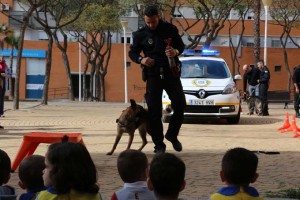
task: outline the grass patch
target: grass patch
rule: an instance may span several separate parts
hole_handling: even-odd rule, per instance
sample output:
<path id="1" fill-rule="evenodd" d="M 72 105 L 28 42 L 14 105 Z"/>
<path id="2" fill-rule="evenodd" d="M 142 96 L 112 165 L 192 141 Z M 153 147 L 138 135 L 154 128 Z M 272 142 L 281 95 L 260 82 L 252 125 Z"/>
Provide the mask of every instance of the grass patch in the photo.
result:
<path id="1" fill-rule="evenodd" d="M 281 198 L 287 198 L 296 199 L 300 199 L 300 188 L 292 188 L 290 189 L 282 190 L 277 192 L 267 191 L 265 195 L 265 197 L 276 198 L 274 197 Z"/>

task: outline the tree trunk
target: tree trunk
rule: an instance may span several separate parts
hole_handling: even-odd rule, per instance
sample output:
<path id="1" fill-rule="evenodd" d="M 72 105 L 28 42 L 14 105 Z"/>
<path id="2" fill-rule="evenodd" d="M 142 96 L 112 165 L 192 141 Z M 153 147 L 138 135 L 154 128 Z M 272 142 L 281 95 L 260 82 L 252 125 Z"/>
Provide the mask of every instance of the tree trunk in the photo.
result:
<path id="1" fill-rule="evenodd" d="M 51 66 L 52 52 L 53 40 L 51 32 L 45 31 L 48 37 L 48 50 L 46 60 L 46 65 L 45 78 L 44 82 L 43 95 L 41 104 L 43 105 L 47 105 L 48 103 L 48 96 L 49 86 L 50 78 Z"/>
<path id="2" fill-rule="evenodd" d="M 104 75 L 100 75 L 99 80 L 100 78 L 99 82 L 100 80 L 100 85 L 99 89 L 100 87 L 100 93 L 99 91 L 100 95 L 100 100 L 101 102 L 105 102 L 106 98 L 105 100 L 105 76 Z"/>
<path id="3" fill-rule="evenodd" d="M 10 57 L 10 67 L 9 67 L 11 75 L 9 78 L 9 100 L 13 100 L 14 96 L 14 92 L 13 81 L 12 73 L 13 75 L 13 53 L 14 49 L 13 45 L 11 50 Z"/>
<path id="4" fill-rule="evenodd" d="M 74 96 L 73 85 L 72 80 L 70 67 L 67 53 L 65 50 L 62 50 L 62 53 L 63 61 L 65 65 L 66 73 L 68 81 L 68 94 L 69 100 L 74 101 Z"/>
<path id="5" fill-rule="evenodd" d="M 261 0 L 255 0 L 254 3 L 254 8 L 253 6 L 254 12 L 254 60 L 256 64 L 260 58 L 260 16 L 261 4 Z"/>
<path id="6" fill-rule="evenodd" d="M 18 44 L 18 51 L 16 69 L 16 74 L 14 92 L 14 98 L 15 96 L 13 103 L 13 109 L 19 109 L 19 95 L 20 79 L 21 61 L 22 56 L 23 46 L 25 31 L 29 21 L 29 15 L 30 17 L 35 9 L 35 7 L 31 6 L 23 20 L 23 22 L 20 29 L 20 38 Z"/>

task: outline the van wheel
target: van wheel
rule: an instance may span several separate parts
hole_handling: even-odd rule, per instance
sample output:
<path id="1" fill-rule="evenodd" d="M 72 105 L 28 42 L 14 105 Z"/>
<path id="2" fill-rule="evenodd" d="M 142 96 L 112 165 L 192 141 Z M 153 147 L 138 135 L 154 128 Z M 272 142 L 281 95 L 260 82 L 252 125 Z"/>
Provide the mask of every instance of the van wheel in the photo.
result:
<path id="1" fill-rule="evenodd" d="M 230 124 L 238 124 L 240 119 L 240 110 L 241 110 L 239 107 L 239 111 L 237 115 L 237 116 L 231 118 L 227 118 L 227 122 Z"/>
<path id="2" fill-rule="evenodd" d="M 170 120 L 170 116 L 168 115 L 163 115 L 162 118 L 162 122 L 165 123 L 169 123 Z"/>

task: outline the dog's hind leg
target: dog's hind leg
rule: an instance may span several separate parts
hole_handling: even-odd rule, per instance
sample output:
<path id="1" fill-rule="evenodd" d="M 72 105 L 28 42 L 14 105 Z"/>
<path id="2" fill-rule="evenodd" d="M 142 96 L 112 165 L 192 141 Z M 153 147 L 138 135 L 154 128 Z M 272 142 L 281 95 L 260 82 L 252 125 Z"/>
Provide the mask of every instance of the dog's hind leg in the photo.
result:
<path id="1" fill-rule="evenodd" d="M 146 139 L 147 132 L 145 128 L 143 127 L 144 128 L 139 128 L 139 133 L 142 140 L 142 144 L 140 148 L 137 150 L 141 151 L 145 146 L 148 142 L 147 141 L 147 137 Z"/>
<path id="2" fill-rule="evenodd" d="M 118 133 L 115 139 L 115 141 L 113 147 L 110 152 L 109 152 L 105 155 L 112 155 L 116 148 L 116 147 L 118 144 L 122 136 L 123 132 L 118 130 Z"/>
<path id="3" fill-rule="evenodd" d="M 128 133 L 129 135 L 128 142 L 127 149 L 130 149 L 132 143 L 134 138 L 134 132 L 130 132 Z"/>

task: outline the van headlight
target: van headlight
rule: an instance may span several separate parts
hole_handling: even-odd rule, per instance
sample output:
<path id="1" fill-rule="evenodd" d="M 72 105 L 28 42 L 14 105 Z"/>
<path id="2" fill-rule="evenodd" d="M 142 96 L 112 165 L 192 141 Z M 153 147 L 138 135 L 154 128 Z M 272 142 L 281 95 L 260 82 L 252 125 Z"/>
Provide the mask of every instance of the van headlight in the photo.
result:
<path id="1" fill-rule="evenodd" d="M 223 94 L 232 94 L 236 92 L 237 90 L 236 85 L 233 83 L 229 84 L 228 84 L 224 89 L 222 93 Z"/>

